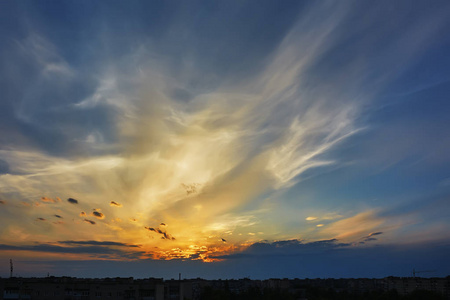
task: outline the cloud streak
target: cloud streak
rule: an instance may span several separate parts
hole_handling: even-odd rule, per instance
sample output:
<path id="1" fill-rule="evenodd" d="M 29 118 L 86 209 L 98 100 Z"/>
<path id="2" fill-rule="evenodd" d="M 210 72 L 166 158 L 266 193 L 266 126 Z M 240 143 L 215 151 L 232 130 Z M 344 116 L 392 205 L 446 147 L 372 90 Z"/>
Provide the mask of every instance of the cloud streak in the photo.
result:
<path id="1" fill-rule="evenodd" d="M 114 246 L 125 247 L 122 245 L 107 243 L 89 243 L 62 243 L 67 246 L 63 246 L 51 244 L 43 244 L 19 246 L 16 246 L 4 244 L 0 244 L 0 250 L 17 251 L 24 251 L 39 252 L 59 254 L 85 254 L 92 255 L 95 257 L 113 259 L 137 259 L 146 253 L 145 252 L 133 250 L 134 251 L 124 251 L 119 249 L 111 248 Z M 132 246 L 125 246 L 128 248 L 137 248 Z M 80 245 L 78 246 L 72 246 L 74 245 Z"/>
<path id="2" fill-rule="evenodd" d="M 137 245 L 132 245 L 118 242 L 106 241 L 92 241 L 94 240 L 88 241 L 78 241 L 69 240 L 65 241 L 58 241 L 59 244 L 75 245 L 79 245 L 108 246 L 112 246 L 129 247 L 133 248 L 140 247 Z"/>
<path id="3" fill-rule="evenodd" d="M 61 202 L 61 199 L 58 197 L 57 197 L 54 199 L 47 197 L 41 197 L 41 201 L 45 203 L 56 203 Z"/>

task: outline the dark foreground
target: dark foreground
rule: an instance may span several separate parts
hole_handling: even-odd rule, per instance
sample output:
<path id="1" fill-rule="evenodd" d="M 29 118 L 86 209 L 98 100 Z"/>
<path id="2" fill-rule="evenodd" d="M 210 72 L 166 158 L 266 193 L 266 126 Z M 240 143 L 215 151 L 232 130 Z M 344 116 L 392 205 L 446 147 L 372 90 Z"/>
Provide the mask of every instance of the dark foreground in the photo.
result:
<path id="1" fill-rule="evenodd" d="M 206 280 L 202 279 L 166 280 L 155 278 L 141 279 L 119 278 L 90 279 L 65 277 L 27 278 L 0 278 L 0 299 L 67 300 L 89 300 L 94 299 L 123 300 L 165 300 L 169 299 L 184 300 L 269 300 L 273 299 L 280 300 L 360 300 L 375 300 L 379 299 L 388 300 L 400 299 L 405 300 L 416 300 L 450 299 L 450 276 L 443 278 L 434 278 L 390 277 L 378 279 L 283 279 L 251 280 L 247 278 L 235 280 Z"/>

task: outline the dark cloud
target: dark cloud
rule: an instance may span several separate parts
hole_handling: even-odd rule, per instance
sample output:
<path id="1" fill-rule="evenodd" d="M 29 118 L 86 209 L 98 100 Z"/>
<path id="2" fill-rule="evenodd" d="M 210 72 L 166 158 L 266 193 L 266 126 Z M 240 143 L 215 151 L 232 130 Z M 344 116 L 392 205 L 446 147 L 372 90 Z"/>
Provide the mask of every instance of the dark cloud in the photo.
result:
<path id="1" fill-rule="evenodd" d="M 165 232 L 163 232 L 163 238 L 166 239 L 175 239 L 169 235 Z"/>
<path id="2" fill-rule="evenodd" d="M 94 240 L 86 241 L 78 241 L 69 240 L 65 241 L 58 241 L 59 244 L 74 245 L 84 245 L 103 246 L 113 246 L 130 247 L 135 248 L 135 247 L 139 248 L 141 246 L 137 245 L 127 244 L 118 242 L 108 241 L 92 241 Z"/>
<path id="3" fill-rule="evenodd" d="M 87 215 L 83 210 L 80 214 L 81 217 L 87 216 Z"/>
<path id="4" fill-rule="evenodd" d="M 143 227 L 146 229 L 150 231 L 152 231 L 161 234 L 161 239 L 174 240 L 175 240 L 175 237 L 172 236 L 167 233 L 168 232 L 163 231 L 159 228 L 147 227 Z"/>
<path id="5" fill-rule="evenodd" d="M 7 203 L 3 200 L 0 200 L 0 204 L 5 204 Z"/>
<path id="6" fill-rule="evenodd" d="M 164 223 L 160 223 L 160 226 L 166 226 L 166 224 Z"/>
<path id="7" fill-rule="evenodd" d="M 363 243 L 365 242 L 378 241 L 376 240 L 378 239 L 373 237 L 376 236 L 383 234 L 383 232 L 373 232 L 362 238 L 363 240 L 364 241 L 359 243 L 361 244 L 365 244 Z"/>
<path id="8" fill-rule="evenodd" d="M 99 219 L 104 219 L 105 217 L 106 216 L 102 213 L 98 211 L 93 211 L 91 214 L 91 216 L 93 216 Z"/>
<path id="9" fill-rule="evenodd" d="M 78 204 L 78 200 L 72 198 L 68 198 L 67 201 L 72 204 Z"/>
<path id="10" fill-rule="evenodd" d="M 118 203 L 114 201 L 111 201 L 110 204 L 111 206 L 122 207 L 122 204 Z"/>
<path id="11" fill-rule="evenodd" d="M 450 244 L 446 240 L 445 243 L 432 243 L 424 245 L 412 244 L 403 247 L 396 245 L 378 245 L 370 247 L 354 247 L 332 248 L 325 252 L 311 252 L 295 256 L 271 255 L 249 255 L 214 263 L 204 263 L 197 260 L 175 259 L 171 260 L 147 259 L 142 259 L 146 254 L 132 251 L 141 249 L 113 248 L 106 246 L 95 248 L 84 247 L 76 248 L 69 248 L 70 244 L 60 248 L 47 249 L 59 253 L 65 252 L 88 253 L 98 258 L 103 255 L 108 256 L 101 260 L 90 259 L 45 261 L 45 268 L 51 265 L 54 274 L 67 274 L 67 269 L 71 269 L 71 276 L 84 277 L 107 277 L 124 276 L 124 270 L 135 276 L 144 278 L 148 277 L 148 270 L 152 270 L 152 276 L 169 278 L 177 273 L 190 274 L 195 273 L 195 276 L 209 279 L 220 278 L 224 279 L 248 277 L 255 279 L 280 278 L 347 278 L 355 277 L 378 278 L 390 276 L 411 276 L 411 268 L 405 266 L 422 266 L 432 269 L 439 269 L 437 273 L 428 273 L 433 276 L 443 277 L 447 276 L 450 265 L 448 258 L 450 251 Z M 35 251 L 43 251 L 47 245 L 36 245 L 19 247 L 0 244 L 0 250 L 29 250 L 33 246 Z M 24 260 L 21 263 L 35 266 L 43 263 L 35 259 Z M 108 260 L 115 255 L 120 255 L 131 260 Z M 27 270 L 25 275 L 30 276 L 34 275 L 41 276 L 42 268 L 38 269 L 37 273 L 31 273 Z M 198 257 L 198 253 L 191 258 Z"/>
<path id="12" fill-rule="evenodd" d="M 244 251 L 240 253 L 216 257 L 224 259 L 231 258 L 235 258 L 259 256 L 299 256 L 307 254 L 319 254 L 338 249 L 342 249 L 351 246 L 347 243 L 339 243 L 337 239 L 324 240 L 306 243 L 304 243 L 300 240 L 294 239 L 292 240 L 287 240 L 272 242 L 258 242 L 253 244 Z"/>
<path id="13" fill-rule="evenodd" d="M 62 216 L 55 214 L 54 216 L 58 218 L 64 218 Z"/>
<path id="14" fill-rule="evenodd" d="M 95 223 L 97 222 L 88 219 L 84 219 L 84 221 L 93 225 L 97 224 Z"/>
<path id="15" fill-rule="evenodd" d="M 37 220 L 42 221 L 46 221 L 46 219 L 41 217 L 40 217 L 38 218 L 37 219 Z"/>
<path id="16" fill-rule="evenodd" d="M 225 242 L 227 241 L 223 238 L 220 239 L 224 242 Z"/>
<path id="17" fill-rule="evenodd" d="M 375 233 L 371 233 L 367 236 L 369 237 L 383 234 L 383 232 L 373 232 Z"/>
<path id="18" fill-rule="evenodd" d="M 84 254 L 106 255 L 102 258 L 114 258 L 118 256 L 125 258 L 136 259 L 140 257 L 146 253 L 143 251 L 125 251 L 118 249 L 109 247 L 109 245 L 91 245 L 87 244 L 87 246 L 83 245 L 74 247 L 62 246 L 51 244 L 42 244 L 19 246 L 15 246 L 3 244 L 0 244 L 0 250 L 28 251 L 30 251 L 56 253 Z"/>
<path id="19" fill-rule="evenodd" d="M 375 241 L 378 239 L 374 238 L 368 237 L 370 238 L 367 238 L 363 241 L 366 242 Z"/>

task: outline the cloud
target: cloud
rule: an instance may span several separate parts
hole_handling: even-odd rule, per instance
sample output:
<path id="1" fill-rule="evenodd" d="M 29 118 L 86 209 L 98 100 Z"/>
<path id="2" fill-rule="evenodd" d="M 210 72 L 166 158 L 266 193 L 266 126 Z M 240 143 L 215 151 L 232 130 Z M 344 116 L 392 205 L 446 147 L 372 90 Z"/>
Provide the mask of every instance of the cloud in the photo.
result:
<path id="1" fill-rule="evenodd" d="M 335 239 L 315 241 L 313 242 L 303 242 L 297 239 L 290 240 L 286 240 L 271 242 L 259 242 L 252 244 L 247 248 L 241 252 L 233 254 L 214 257 L 221 259 L 237 259 L 247 257 L 272 256 L 270 257 L 291 256 L 298 256 L 316 254 L 323 254 L 329 251 L 350 247 L 350 244 L 346 243 L 341 243 Z"/>
<path id="2" fill-rule="evenodd" d="M 383 232 L 375 232 L 371 233 L 368 235 L 369 237 L 383 234 Z"/>
<path id="3" fill-rule="evenodd" d="M 41 201 L 45 203 L 56 203 L 61 202 L 61 199 L 58 197 L 55 198 L 55 199 L 47 197 L 41 197 Z"/>
<path id="4" fill-rule="evenodd" d="M 170 235 L 165 231 L 164 231 L 159 228 L 147 227 L 143 227 L 146 229 L 150 231 L 152 231 L 161 234 L 161 239 L 174 240 L 176 238 Z"/>
<path id="5" fill-rule="evenodd" d="M 40 217 L 38 218 L 37 219 L 37 220 L 42 221 L 46 221 L 46 219 L 41 217 Z"/>
<path id="6" fill-rule="evenodd" d="M 117 242 L 109 241 L 78 241 L 68 240 L 66 241 L 58 241 L 59 244 L 76 245 L 85 245 L 104 246 L 112 246 L 129 247 L 133 248 L 140 247 L 139 245 L 135 245 Z"/>
<path id="7" fill-rule="evenodd" d="M 182 187 L 186 190 L 186 194 L 189 195 L 197 193 L 199 188 L 202 185 L 198 183 L 187 184 L 181 183 Z"/>
<path id="8" fill-rule="evenodd" d="M 10 168 L 8 163 L 4 160 L 0 159 L 0 175 L 3 174 L 8 174 L 10 172 Z"/>
<path id="9" fill-rule="evenodd" d="M 376 238 L 368 238 L 364 239 L 364 242 L 375 241 L 378 239 Z"/>
<path id="10" fill-rule="evenodd" d="M 84 217 L 88 215 L 83 211 L 81 212 L 80 212 L 79 216 L 82 217 Z"/>
<path id="11" fill-rule="evenodd" d="M 68 198 L 67 201 L 72 204 L 78 204 L 78 200 L 72 198 Z"/>
<path id="12" fill-rule="evenodd" d="M 317 220 L 319 218 L 311 216 L 309 217 L 307 217 L 306 220 L 309 221 Z"/>
<path id="13" fill-rule="evenodd" d="M 136 259 L 140 257 L 146 252 L 133 250 L 134 251 L 125 251 L 111 247 L 116 246 L 122 246 L 112 244 L 110 245 L 100 242 L 97 244 L 93 243 L 77 244 L 81 246 L 70 246 L 73 245 L 78 245 L 75 243 L 63 243 L 64 247 L 58 245 L 52 244 L 46 244 L 38 243 L 34 245 L 15 246 L 11 245 L 4 244 L 0 244 L 0 250 L 28 251 L 38 252 L 55 253 L 82 254 L 91 254 L 95 256 L 100 255 L 107 255 L 103 258 L 110 259 L 126 258 L 129 259 Z M 130 246 L 125 246 L 131 249 L 137 248 L 132 246 Z"/>
<path id="14" fill-rule="evenodd" d="M 90 215 L 95 217 L 99 219 L 104 219 L 105 217 L 106 216 L 102 213 L 98 211 L 93 211 Z"/>
<path id="15" fill-rule="evenodd" d="M 91 224 L 91 225 L 95 225 L 96 223 L 97 222 L 88 219 L 84 219 L 84 221 Z"/>
<path id="16" fill-rule="evenodd" d="M 122 207 L 122 204 L 119 203 L 114 201 L 111 201 L 110 204 L 110 206 L 121 207 Z"/>
<path id="17" fill-rule="evenodd" d="M 2 200 L 0 200 L 0 204 L 5 205 L 6 203 L 6 201 Z"/>
<path id="18" fill-rule="evenodd" d="M 54 216 L 58 218 L 64 218 L 62 216 L 55 214 Z"/>
<path id="19" fill-rule="evenodd" d="M 227 231 L 245 235 L 244 243 L 253 243 L 255 238 L 274 239 L 280 231 L 285 239 L 308 235 L 307 229 L 291 226 L 305 215 L 279 218 L 306 202 L 294 199 L 298 193 L 292 189 L 281 196 L 284 205 L 274 206 L 265 214 L 257 215 L 247 210 L 264 206 L 266 200 L 299 182 L 335 168 L 346 167 L 354 160 L 345 158 L 337 151 L 342 145 L 351 158 L 355 135 L 365 128 L 371 101 L 379 91 L 390 91 L 379 82 L 394 82 L 397 75 L 408 67 L 407 60 L 429 46 L 439 30 L 434 19 L 421 18 L 410 23 L 391 15 L 395 26 L 379 26 L 381 5 L 358 11 L 359 6 L 336 2 L 330 5 L 320 3 L 308 5 L 303 9 L 285 9 L 292 14 L 289 20 L 282 15 L 283 22 L 255 22 L 252 28 L 239 28 L 239 33 L 221 25 L 220 35 L 211 36 L 215 26 L 196 26 L 194 31 L 191 23 L 169 24 L 155 28 L 176 28 L 181 25 L 184 30 L 168 30 L 170 35 L 121 31 L 120 35 L 133 41 L 133 47 L 122 47 L 128 43 L 115 44 L 115 30 L 95 32 L 82 41 L 90 47 L 78 49 L 77 55 L 88 60 L 73 59 L 73 49 L 55 34 L 41 35 L 38 27 L 29 32 L 12 33 L 1 55 L 5 64 L 1 71 L 8 91 L 0 105 L 0 177 L 1 198 L 17 203 L 51 192 L 55 195 L 73 195 L 94 207 L 102 207 L 106 198 L 112 207 L 127 199 L 127 209 L 116 211 L 122 219 L 139 216 L 134 224 L 123 224 L 123 233 L 117 233 L 117 240 L 140 239 L 143 224 L 154 224 L 163 218 L 181 242 L 205 243 L 205 236 L 221 236 Z M 384 230 L 384 217 L 374 213 L 360 214 L 314 229 L 321 239 L 336 238 L 340 241 L 357 240 L 371 231 Z M 20 217 L 22 213 L 15 212 L 7 223 L 27 227 Z M 164 239 L 173 238 L 161 226 L 149 233 Z M 99 226 L 98 236 L 111 236 L 110 227 Z M 353 26 L 358 13 L 365 15 L 362 26 Z M 252 38 L 256 28 L 260 32 L 270 32 L 262 39 Z M 91 213 L 80 213 L 83 220 L 88 214 L 98 218 L 105 217 L 101 212 Z M 332 207 L 346 207 L 346 200 L 336 200 Z M 187 38 L 182 50 L 173 40 Z M 265 230 L 263 235 L 249 236 L 245 233 Z M 218 13 L 222 17 L 230 12 L 212 12 L 211 22 Z M 37 218 L 32 209 L 27 209 L 29 219 Z M 115 23 L 106 16 L 103 20 L 113 28 Z M 385 142 L 378 146 L 390 156 Z M 41 202 L 55 203 L 56 199 L 44 198 Z M 322 200 L 310 205 L 330 205 Z M 375 33 L 361 37 L 361 30 Z M 68 203 L 78 204 L 78 200 L 69 197 Z M 169 244 L 154 240 L 155 245 Z M 396 31 L 406 27 L 407 33 Z M 227 237 L 230 244 L 237 241 Z M 440 13 L 436 19 L 444 20 Z"/>
<path id="20" fill-rule="evenodd" d="M 376 236 L 383 234 L 383 232 L 373 232 L 362 238 L 363 240 L 364 241 L 359 243 L 363 244 L 366 242 L 376 241 L 379 239 L 373 237 Z"/>
<path id="21" fill-rule="evenodd" d="M 328 236 L 341 240 L 349 241 L 359 239 L 361 235 L 365 233 L 370 232 L 379 228 L 387 225 L 387 220 L 385 217 L 379 216 L 379 210 L 367 210 L 369 211 L 362 212 L 350 217 L 346 218 L 330 223 L 319 232 L 323 235 Z M 376 235 L 381 233 L 376 232 L 375 236 Z"/>

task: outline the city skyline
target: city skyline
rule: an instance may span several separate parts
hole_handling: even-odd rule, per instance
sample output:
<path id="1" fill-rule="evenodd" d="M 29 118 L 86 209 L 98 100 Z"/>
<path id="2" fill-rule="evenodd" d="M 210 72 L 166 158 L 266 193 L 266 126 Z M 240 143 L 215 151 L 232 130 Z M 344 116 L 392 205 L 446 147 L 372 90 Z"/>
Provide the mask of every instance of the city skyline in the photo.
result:
<path id="1" fill-rule="evenodd" d="M 0 3 L 0 91 L 0 255 L 0 277 L 9 276 L 9 259 L 14 261 L 15 271 L 21 276 L 131 277 L 176 278 L 180 272 L 188 278 L 285 278 L 410 276 L 413 268 L 427 277 L 443 277 L 450 274 L 450 263 L 446 257 L 450 250 L 450 117 L 450 58 L 450 4 L 446 1 L 376 1 L 244 1 L 130 2 L 7 1 Z"/>

